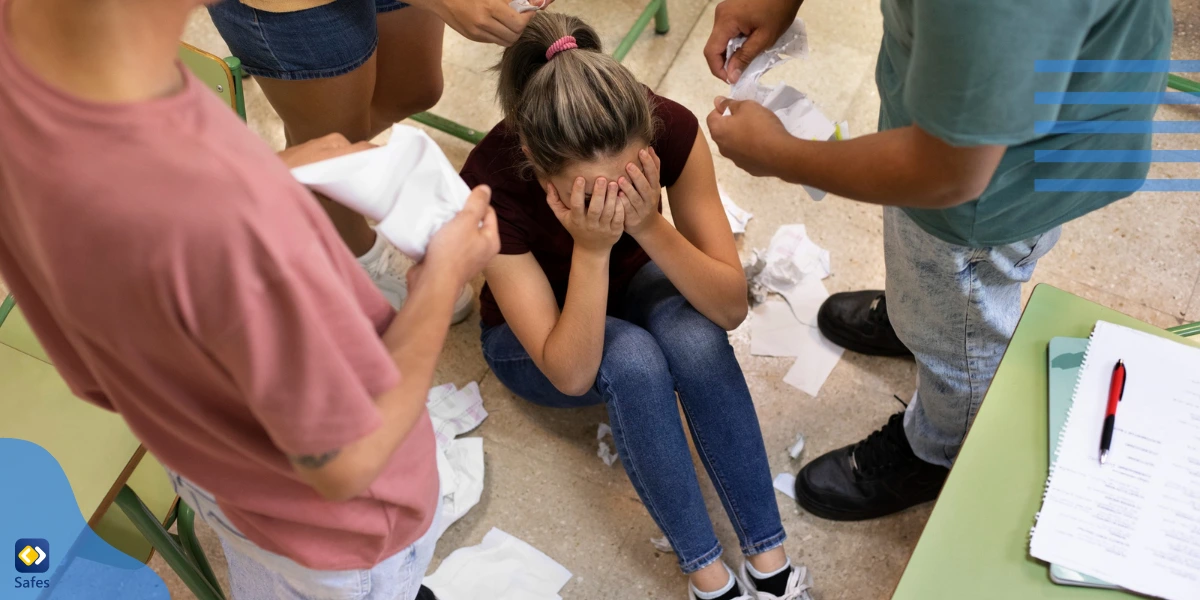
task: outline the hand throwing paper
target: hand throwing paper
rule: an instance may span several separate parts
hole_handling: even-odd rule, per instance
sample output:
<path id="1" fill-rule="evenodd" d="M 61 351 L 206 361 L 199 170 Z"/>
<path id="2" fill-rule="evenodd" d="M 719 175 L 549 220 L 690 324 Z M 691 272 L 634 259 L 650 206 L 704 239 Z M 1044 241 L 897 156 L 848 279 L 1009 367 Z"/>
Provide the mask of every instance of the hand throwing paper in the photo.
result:
<path id="1" fill-rule="evenodd" d="M 403 253 L 415 260 L 421 259 L 433 234 L 455 216 L 464 206 L 470 190 L 433 140 L 419 129 L 402 125 L 394 125 L 389 143 L 384 146 L 302 166 L 292 170 L 293 176 L 302 184 L 378 222 L 376 229 Z"/>

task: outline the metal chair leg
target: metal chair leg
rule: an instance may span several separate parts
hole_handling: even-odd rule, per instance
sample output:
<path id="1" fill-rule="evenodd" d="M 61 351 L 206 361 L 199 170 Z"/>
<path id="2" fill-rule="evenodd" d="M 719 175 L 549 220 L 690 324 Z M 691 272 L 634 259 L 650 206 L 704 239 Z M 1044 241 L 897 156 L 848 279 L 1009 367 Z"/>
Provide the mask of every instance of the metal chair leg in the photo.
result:
<path id="1" fill-rule="evenodd" d="M 187 555 L 214 589 L 220 590 L 220 586 L 195 533 L 194 526 L 195 514 L 192 508 L 181 500 L 177 504 L 177 528 L 180 544 Z"/>
<path id="2" fill-rule="evenodd" d="M 656 32 L 665 33 L 669 26 L 667 15 L 666 0 L 651 0 L 635 22 L 633 26 L 618 45 L 612 56 L 619 62 L 623 60 L 651 19 L 656 19 Z"/>
<path id="3" fill-rule="evenodd" d="M 117 494 L 115 502 L 127 516 L 139 531 L 163 557 L 164 559 L 199 600 L 225 600 L 223 593 L 209 580 L 198 566 L 189 558 L 180 544 L 176 543 L 132 489 L 125 485 Z"/>

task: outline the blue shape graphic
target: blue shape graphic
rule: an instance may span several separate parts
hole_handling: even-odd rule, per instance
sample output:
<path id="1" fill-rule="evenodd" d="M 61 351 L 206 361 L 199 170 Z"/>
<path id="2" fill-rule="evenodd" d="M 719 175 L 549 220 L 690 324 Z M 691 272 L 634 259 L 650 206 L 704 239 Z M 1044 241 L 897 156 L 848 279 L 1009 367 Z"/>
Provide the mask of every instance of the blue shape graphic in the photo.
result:
<path id="1" fill-rule="evenodd" d="M 1194 150 L 1035 150 L 1035 162 L 1042 163 L 1134 163 L 1163 162 L 1200 162 L 1200 151 Z"/>
<path id="2" fill-rule="evenodd" d="M 0 484 L 0 540 L 16 541 L 18 553 L 32 542 L 44 542 L 43 550 L 47 556 L 38 567 L 46 567 L 42 572 L 23 571 L 16 567 L 0 584 L 0 598 L 18 600 L 33 599 L 92 600 L 169 600 L 170 596 L 162 579 L 148 566 L 112 547 L 92 531 L 81 514 L 70 485 L 60 465 L 46 450 L 28 441 L 0 437 Z M 26 566 L 20 557 L 14 557 L 20 567 Z"/>
<path id="3" fill-rule="evenodd" d="M 1111 72 L 1132 73 L 1191 73 L 1200 72 L 1200 60 L 1036 60 L 1035 65 L 1035 73 L 1063 73 L 1067 72 L 1086 73 L 1107 73 Z"/>
<path id="4" fill-rule="evenodd" d="M 1183 92 L 1035 92 L 1035 103 L 1039 105 L 1063 105 L 1086 104 L 1111 105 L 1130 105 L 1153 104 L 1181 105 L 1200 104 L 1200 94 L 1194 94 Z"/>
<path id="5" fill-rule="evenodd" d="M 1171 134 L 1200 133 L 1200 121 L 1036 121 L 1035 126 L 1035 132 L 1040 135 L 1051 134 Z"/>
<path id="6" fill-rule="evenodd" d="M 1034 188 L 1036 192 L 1200 192 L 1200 179 L 1036 179 Z"/>

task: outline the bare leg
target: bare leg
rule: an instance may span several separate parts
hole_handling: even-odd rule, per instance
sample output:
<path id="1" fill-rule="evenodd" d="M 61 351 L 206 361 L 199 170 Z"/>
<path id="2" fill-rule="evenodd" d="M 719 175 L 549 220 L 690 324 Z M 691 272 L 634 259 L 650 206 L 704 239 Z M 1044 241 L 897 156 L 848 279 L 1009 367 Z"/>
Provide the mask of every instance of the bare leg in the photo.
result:
<path id="1" fill-rule="evenodd" d="M 376 59 L 373 55 L 363 66 L 349 73 L 332 78 L 294 81 L 261 77 L 257 79 L 268 100 L 284 122 L 286 139 L 289 146 L 297 144 L 332 133 L 340 133 L 353 143 L 374 137 L 371 130 L 370 103 L 376 79 Z M 356 256 L 364 255 L 374 244 L 375 234 L 365 219 L 357 213 L 318 195 L 323 207 L 345 243 Z"/>
<path id="2" fill-rule="evenodd" d="M 432 108 L 441 97 L 443 88 L 442 55 L 444 23 L 434 14 L 414 6 L 378 15 L 379 44 L 377 54 L 376 81 L 371 105 L 372 129 L 377 133 L 414 114 Z"/>

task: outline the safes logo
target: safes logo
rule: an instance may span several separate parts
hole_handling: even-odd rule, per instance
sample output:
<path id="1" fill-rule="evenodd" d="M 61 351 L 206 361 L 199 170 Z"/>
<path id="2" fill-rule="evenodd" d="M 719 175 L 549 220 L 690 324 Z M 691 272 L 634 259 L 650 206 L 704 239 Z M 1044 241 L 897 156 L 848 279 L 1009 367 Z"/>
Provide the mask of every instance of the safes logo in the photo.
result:
<path id="1" fill-rule="evenodd" d="M 15 544 L 15 567 L 18 573 L 46 573 L 50 566 L 49 552 L 50 546 L 48 540 L 33 538 L 23 538 L 17 540 Z"/>

